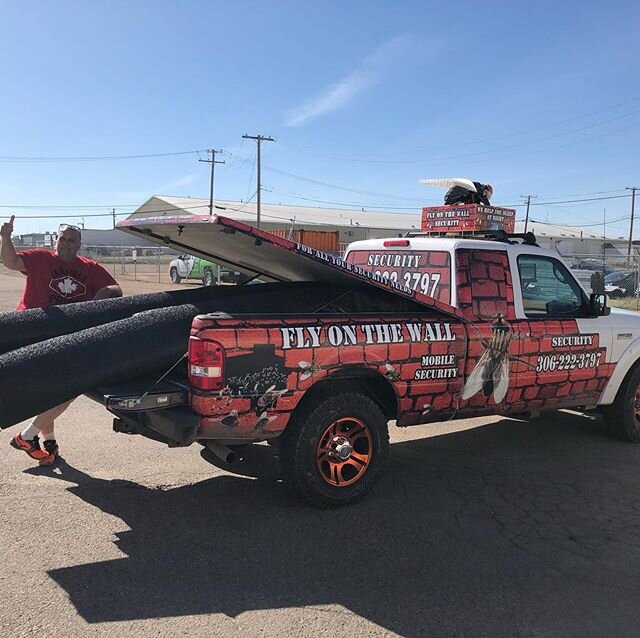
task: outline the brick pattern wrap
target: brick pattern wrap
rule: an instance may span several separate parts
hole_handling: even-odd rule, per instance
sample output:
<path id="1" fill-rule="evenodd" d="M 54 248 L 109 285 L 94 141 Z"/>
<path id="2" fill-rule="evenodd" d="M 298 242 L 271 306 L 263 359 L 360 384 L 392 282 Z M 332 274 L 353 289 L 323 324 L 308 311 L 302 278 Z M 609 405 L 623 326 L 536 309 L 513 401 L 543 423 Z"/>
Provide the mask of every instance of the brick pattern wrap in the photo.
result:
<path id="1" fill-rule="evenodd" d="M 375 372 L 390 383 L 397 397 L 400 414 L 398 425 L 407 425 L 443 419 L 453 415 L 456 405 L 454 398 L 460 388 L 465 343 L 464 326 L 458 322 L 423 316 L 356 319 L 342 316 L 308 317 L 273 319 L 262 316 L 254 318 L 220 319 L 196 318 L 191 332 L 200 338 L 215 340 L 225 345 L 228 367 L 233 358 L 254 354 L 255 344 L 274 344 L 276 357 L 283 358 L 287 393 L 279 397 L 265 410 L 258 404 L 262 394 L 251 390 L 237 397 L 227 389 L 217 393 L 203 394 L 193 390 L 191 400 L 193 409 L 202 416 L 200 436 L 223 438 L 269 438 L 277 435 L 285 428 L 291 413 L 307 390 L 316 382 L 347 366 L 364 367 Z M 283 348 L 282 327 L 305 328 L 309 326 L 321 330 L 321 345 L 317 347 L 301 347 Z M 424 341 L 424 330 L 419 341 L 413 342 L 407 324 L 423 327 L 425 324 L 441 326 L 440 336 L 446 336 L 443 326 L 447 325 L 453 341 Z M 326 342 L 328 331 L 333 330 L 335 335 L 342 333 L 340 326 L 357 326 L 357 344 L 334 346 Z M 365 326 L 369 326 L 375 340 L 386 335 L 382 327 L 400 324 L 401 343 L 365 343 Z M 256 355 L 255 371 L 259 374 L 264 367 Z M 421 374 L 443 376 L 448 378 L 420 378 Z M 425 356 L 433 356 L 432 360 L 422 361 Z M 276 387 L 267 402 L 281 387 Z"/>
<path id="2" fill-rule="evenodd" d="M 508 399 L 515 403 L 520 402 L 536 409 L 552 405 L 583 405 L 587 403 L 595 404 L 612 374 L 616 363 L 606 363 L 606 348 L 600 346 L 598 334 L 589 335 L 593 341 L 587 345 L 554 345 L 554 337 L 586 337 L 585 333 L 580 334 L 576 320 L 570 319 L 564 320 L 534 319 L 517 323 L 521 337 L 519 341 L 520 358 L 528 363 L 533 367 L 519 366 L 516 385 Z M 555 357 L 556 362 L 565 362 L 565 370 L 551 370 L 536 372 L 535 368 L 539 357 Z M 599 365 L 581 367 L 569 358 L 574 354 L 578 359 L 587 353 L 599 354 Z"/>
<path id="3" fill-rule="evenodd" d="M 458 307 L 463 313 L 465 317 L 471 320 L 494 320 L 500 312 L 505 319 L 515 319 L 515 314 L 511 272 L 506 251 L 457 249 L 456 254 L 456 276 Z"/>
<path id="4" fill-rule="evenodd" d="M 575 320 L 542 320 L 508 322 L 511 333 L 511 340 L 509 348 L 509 388 L 503 403 L 497 405 L 493 396 L 485 397 L 481 391 L 466 401 L 461 401 L 459 416 L 467 417 L 483 414 L 502 414 L 538 411 L 560 407 L 595 405 L 615 367 L 615 363 L 606 363 L 606 348 L 600 346 L 598 334 L 590 335 L 592 342 L 588 345 L 554 345 L 554 337 L 582 337 Z M 466 373 L 467 377 L 475 369 L 492 337 L 492 325 L 488 323 L 469 326 L 469 346 Z M 546 370 L 536 371 L 540 357 L 552 357 L 557 367 L 564 365 L 565 369 Z M 599 354 L 599 365 L 579 367 L 588 353 Z"/>

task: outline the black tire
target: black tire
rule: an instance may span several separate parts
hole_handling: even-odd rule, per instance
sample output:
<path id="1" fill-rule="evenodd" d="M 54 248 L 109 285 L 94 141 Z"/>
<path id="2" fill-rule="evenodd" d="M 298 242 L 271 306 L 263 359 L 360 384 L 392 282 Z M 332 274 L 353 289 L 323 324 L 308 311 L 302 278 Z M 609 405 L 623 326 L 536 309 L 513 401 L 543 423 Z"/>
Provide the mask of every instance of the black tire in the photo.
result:
<path id="1" fill-rule="evenodd" d="M 203 284 L 206 286 L 210 286 L 214 285 L 214 280 L 212 271 L 210 268 L 206 268 L 203 273 Z"/>
<path id="2" fill-rule="evenodd" d="M 170 270 L 170 276 L 172 283 L 177 284 L 181 282 L 182 278 L 178 273 L 177 268 L 173 267 Z"/>
<path id="3" fill-rule="evenodd" d="M 609 434 L 618 439 L 629 442 L 640 443 L 640 366 L 637 366 L 625 381 L 623 386 L 619 391 L 614 403 L 605 409 L 604 416 Z"/>
<path id="4" fill-rule="evenodd" d="M 356 502 L 367 494 L 381 475 L 389 450 L 387 419 L 376 404 L 362 393 L 352 392 L 319 397 L 295 415 L 281 436 L 281 451 L 280 458 L 285 481 L 295 494 L 302 497 L 315 507 L 324 508 L 348 505 Z"/>

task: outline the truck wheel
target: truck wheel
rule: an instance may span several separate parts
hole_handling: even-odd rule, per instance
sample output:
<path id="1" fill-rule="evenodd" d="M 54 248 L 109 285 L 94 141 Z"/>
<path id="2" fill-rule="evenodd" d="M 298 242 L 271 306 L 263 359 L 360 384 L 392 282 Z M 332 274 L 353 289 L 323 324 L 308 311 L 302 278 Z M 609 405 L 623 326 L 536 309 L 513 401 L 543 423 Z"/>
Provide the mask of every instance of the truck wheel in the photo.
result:
<path id="1" fill-rule="evenodd" d="M 605 410 L 605 420 L 609 434 L 621 440 L 640 444 L 640 365 L 631 374 L 619 392 L 614 403 Z"/>
<path id="2" fill-rule="evenodd" d="M 180 283 L 182 279 L 178 273 L 177 269 L 174 267 L 170 269 L 170 276 L 172 283 L 176 284 Z"/>
<path id="3" fill-rule="evenodd" d="M 211 269 L 208 268 L 204 270 L 203 277 L 203 284 L 206 286 L 212 286 L 214 283 L 213 273 L 212 273 Z"/>
<path id="4" fill-rule="evenodd" d="M 389 438 L 386 418 L 376 404 L 368 397 L 359 393 L 344 393 L 317 399 L 292 420 L 281 436 L 281 462 L 285 480 L 293 491 L 314 506 L 325 508 L 352 504 L 366 495 L 380 476 L 388 454 Z"/>

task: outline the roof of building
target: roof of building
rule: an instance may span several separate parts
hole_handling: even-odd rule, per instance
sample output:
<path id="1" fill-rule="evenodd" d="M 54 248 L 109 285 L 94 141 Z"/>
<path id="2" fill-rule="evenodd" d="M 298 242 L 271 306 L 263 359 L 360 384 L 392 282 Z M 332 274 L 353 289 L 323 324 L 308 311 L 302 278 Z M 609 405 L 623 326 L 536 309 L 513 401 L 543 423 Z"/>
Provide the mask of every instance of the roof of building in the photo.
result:
<path id="1" fill-rule="evenodd" d="M 603 234 L 597 232 L 592 226 L 584 229 L 562 225 L 548 223 L 530 219 L 528 223 L 527 230 L 533 232 L 536 236 L 545 237 L 552 237 L 556 239 L 594 239 L 603 240 Z M 524 221 L 516 221 L 516 232 L 524 232 Z"/>
<path id="2" fill-rule="evenodd" d="M 131 237 L 131 236 L 118 230 L 112 229 L 82 229 L 82 243 L 85 248 L 92 246 L 138 246 L 143 245 L 148 246 L 152 246 L 153 244 L 142 238 Z"/>
<path id="3" fill-rule="evenodd" d="M 420 213 L 393 213 L 365 210 L 353 210 L 261 203 L 261 219 L 265 224 L 289 227 L 294 220 L 297 225 L 312 226 L 357 226 L 395 230 L 420 230 Z M 142 205 L 136 212 L 155 209 L 159 213 L 158 204 L 164 203 L 195 215 L 209 215 L 209 199 L 155 195 Z M 243 202 L 224 200 L 215 200 L 213 212 L 250 224 L 256 222 L 257 206 L 255 202 Z"/>
<path id="4" fill-rule="evenodd" d="M 267 228 L 288 227 L 294 222 L 301 226 L 359 227 L 377 229 L 386 229 L 397 232 L 419 230 L 421 226 L 421 213 L 384 212 L 369 210 L 355 210 L 261 203 L 262 226 Z M 136 213 L 140 212 L 173 213 L 176 209 L 196 215 L 209 215 L 209 199 L 155 195 L 137 209 Z M 580 228 L 548 223 L 530 219 L 527 228 L 540 238 L 567 239 L 602 240 L 603 236 L 598 227 Z M 225 200 L 214 200 L 213 212 L 253 225 L 256 220 L 256 203 Z M 516 232 L 524 232 L 524 222 L 516 220 Z"/>

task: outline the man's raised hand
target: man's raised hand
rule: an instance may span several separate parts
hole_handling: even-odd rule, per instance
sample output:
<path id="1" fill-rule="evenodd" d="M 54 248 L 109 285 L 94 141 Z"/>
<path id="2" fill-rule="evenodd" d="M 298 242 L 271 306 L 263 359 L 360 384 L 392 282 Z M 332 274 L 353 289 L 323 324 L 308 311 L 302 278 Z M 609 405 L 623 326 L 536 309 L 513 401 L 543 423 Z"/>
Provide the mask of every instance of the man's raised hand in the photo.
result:
<path id="1" fill-rule="evenodd" d="M 9 221 L 2 224 L 2 226 L 0 229 L 0 236 L 4 239 L 10 239 L 14 229 L 14 223 L 15 215 L 12 215 Z"/>

